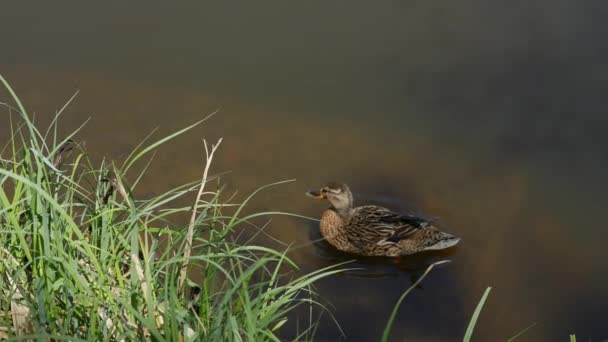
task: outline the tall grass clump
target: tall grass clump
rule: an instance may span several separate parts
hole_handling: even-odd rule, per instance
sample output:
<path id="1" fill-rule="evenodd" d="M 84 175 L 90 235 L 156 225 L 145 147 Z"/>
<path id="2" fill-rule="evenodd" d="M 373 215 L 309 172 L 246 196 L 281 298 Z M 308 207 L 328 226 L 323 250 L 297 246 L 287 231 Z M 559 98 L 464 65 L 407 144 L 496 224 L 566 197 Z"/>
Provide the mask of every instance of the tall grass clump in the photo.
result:
<path id="1" fill-rule="evenodd" d="M 340 271 L 332 267 L 304 275 L 290 271 L 298 267 L 281 251 L 260 246 L 236 244 L 229 238 L 231 231 L 251 218 L 266 213 L 258 213 L 242 217 L 242 210 L 251 197 L 233 206 L 222 203 L 221 190 L 216 190 L 218 178 L 209 173 L 211 162 L 222 140 L 210 146 L 205 143 L 206 159 L 202 179 L 169 190 L 150 199 L 139 199 L 133 194 L 147 167 L 145 159 L 155 148 L 201 123 L 202 121 L 152 143 L 143 142 L 120 164 L 105 160 L 95 164 L 83 148 L 74 141 L 78 130 L 64 137 L 58 137 L 59 117 L 64 108 L 57 113 L 48 129 L 39 130 L 7 82 L 0 78 L 10 97 L 2 104 L 6 113 L 16 114 L 17 120 L 10 120 L 10 135 L 0 146 L 0 314 L 0 339 L 136 340 L 244 340 L 251 341 L 278 340 L 278 332 L 286 322 L 288 312 L 298 305 L 316 305 L 312 284 L 318 279 Z M 171 221 L 176 215 L 189 216 L 189 222 L 180 226 Z M 189 197 L 194 205 L 178 207 L 174 202 Z M 9 114 L 1 120 L 8 121 Z"/>

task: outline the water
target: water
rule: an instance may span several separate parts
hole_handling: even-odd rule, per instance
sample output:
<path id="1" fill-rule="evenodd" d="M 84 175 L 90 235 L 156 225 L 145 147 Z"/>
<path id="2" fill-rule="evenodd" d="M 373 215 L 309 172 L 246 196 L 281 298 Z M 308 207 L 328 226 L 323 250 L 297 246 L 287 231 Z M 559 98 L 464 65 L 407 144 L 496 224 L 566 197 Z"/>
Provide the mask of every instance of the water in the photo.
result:
<path id="1" fill-rule="evenodd" d="M 225 138 L 212 171 L 233 171 L 223 179 L 242 196 L 260 185 L 294 177 L 297 181 L 261 193 L 250 210 L 280 210 L 318 217 L 325 206 L 304 196 L 304 191 L 334 179 L 350 183 L 357 203 L 373 203 L 438 218 L 446 230 L 463 238 L 460 246 L 453 251 L 412 257 L 397 265 L 384 260 L 362 259 L 352 265 L 363 269 L 322 281 L 317 289 L 334 307 L 333 314 L 350 340 L 377 340 L 395 301 L 430 262 L 449 257 L 453 263 L 437 268 L 405 302 L 399 313 L 392 337 L 396 340 L 458 340 L 486 286 L 494 286 L 475 333 L 478 340 L 502 340 L 537 322 L 521 341 L 557 340 L 575 332 L 581 340 L 608 338 L 605 326 L 608 309 L 605 214 L 608 111 L 605 94 L 608 89 L 608 49 L 604 43 L 608 5 L 601 1 L 467 1 L 309 2 L 171 3 L 149 2 L 128 6 L 116 1 L 97 5 L 78 3 L 4 4 L 0 24 L 0 72 L 7 77 L 42 123 L 77 89 L 82 91 L 63 119 L 66 132 L 92 116 L 92 120 L 80 136 L 93 154 L 122 157 L 157 125 L 161 134 L 184 127 L 220 106 L 222 111 L 209 122 L 159 151 L 144 185 L 150 195 L 199 176 L 202 171 L 202 139 Z M 306 243 L 319 237 L 315 224 L 300 220 L 274 217 L 268 232 L 285 243 Z M 321 243 L 293 251 L 293 258 L 309 271 L 347 259 Z M 334 341 L 341 334 L 326 314 L 317 333 L 320 340 Z"/>

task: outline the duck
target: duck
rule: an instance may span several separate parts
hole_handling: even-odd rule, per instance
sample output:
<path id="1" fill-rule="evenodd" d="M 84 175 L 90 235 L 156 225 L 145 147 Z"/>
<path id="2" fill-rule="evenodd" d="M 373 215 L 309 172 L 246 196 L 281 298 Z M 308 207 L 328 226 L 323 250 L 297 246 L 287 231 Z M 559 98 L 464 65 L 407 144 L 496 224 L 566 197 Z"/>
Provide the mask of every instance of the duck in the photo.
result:
<path id="1" fill-rule="evenodd" d="M 321 214 L 320 225 L 320 231 L 323 238 L 337 249 L 348 253 L 366 256 L 400 257 L 425 251 L 442 250 L 455 246 L 460 242 L 460 238 L 440 230 L 430 221 L 414 215 L 396 213 L 386 208 L 374 205 L 354 206 L 353 194 L 347 184 L 336 182 L 329 182 L 317 191 L 307 191 L 306 195 L 315 199 L 327 200 L 331 206 Z"/>

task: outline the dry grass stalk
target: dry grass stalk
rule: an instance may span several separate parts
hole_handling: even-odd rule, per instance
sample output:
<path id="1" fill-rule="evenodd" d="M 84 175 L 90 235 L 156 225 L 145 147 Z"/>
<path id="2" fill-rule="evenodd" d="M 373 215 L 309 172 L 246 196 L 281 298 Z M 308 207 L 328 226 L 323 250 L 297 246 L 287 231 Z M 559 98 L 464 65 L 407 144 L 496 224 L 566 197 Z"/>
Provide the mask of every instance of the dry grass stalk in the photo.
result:
<path id="1" fill-rule="evenodd" d="M 7 275 L 8 281 L 10 285 L 12 294 L 11 299 L 11 314 L 13 326 L 13 332 L 18 336 L 27 334 L 31 331 L 31 327 L 29 323 L 29 307 L 22 304 L 23 296 L 21 292 L 15 283 L 12 277 L 8 273 Z"/>
<path id="2" fill-rule="evenodd" d="M 221 137 L 217 143 L 211 145 L 211 152 L 209 149 L 206 140 L 203 140 L 205 149 L 206 161 L 203 176 L 199 190 L 195 201 L 193 207 L 186 238 L 186 242 L 184 254 L 184 263 L 180 272 L 178 283 L 178 289 L 182 289 L 182 288 L 187 276 L 187 271 L 192 248 L 192 243 L 194 232 L 194 225 L 196 221 L 196 217 L 199 203 L 204 192 L 204 188 L 208 177 L 208 173 L 214 154 L 222 141 Z"/>

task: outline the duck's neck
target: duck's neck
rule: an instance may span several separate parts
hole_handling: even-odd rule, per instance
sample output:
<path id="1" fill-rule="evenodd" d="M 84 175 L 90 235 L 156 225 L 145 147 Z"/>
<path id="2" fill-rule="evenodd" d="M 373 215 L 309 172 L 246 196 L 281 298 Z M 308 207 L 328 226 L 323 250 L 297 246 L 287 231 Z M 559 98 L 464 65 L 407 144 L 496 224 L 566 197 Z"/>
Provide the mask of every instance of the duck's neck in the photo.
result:
<path id="1" fill-rule="evenodd" d="M 347 222 L 349 221 L 351 216 L 352 216 L 352 208 L 350 207 L 344 207 L 340 208 L 332 207 L 333 210 L 342 218 L 343 222 Z"/>

